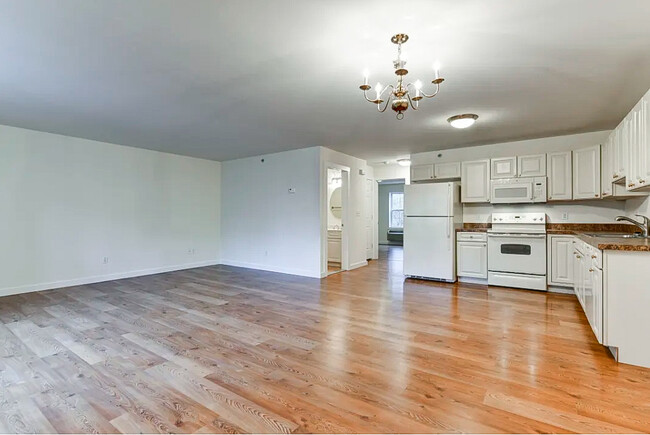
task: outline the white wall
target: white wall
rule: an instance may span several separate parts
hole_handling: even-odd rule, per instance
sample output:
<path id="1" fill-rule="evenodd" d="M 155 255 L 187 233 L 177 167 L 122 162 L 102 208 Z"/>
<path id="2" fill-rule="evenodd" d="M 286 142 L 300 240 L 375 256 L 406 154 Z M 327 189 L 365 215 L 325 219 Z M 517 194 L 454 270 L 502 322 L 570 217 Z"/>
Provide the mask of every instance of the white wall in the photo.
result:
<path id="1" fill-rule="evenodd" d="M 546 212 L 549 223 L 615 223 L 615 217 L 625 213 L 625 201 L 601 200 L 599 201 L 585 201 L 578 204 L 560 203 L 505 205 L 475 204 L 465 204 L 463 207 L 463 222 L 480 223 L 488 223 L 492 212 Z M 565 213 L 567 219 L 563 219 Z"/>
<path id="2" fill-rule="evenodd" d="M 320 278 L 321 266 L 321 213 L 320 190 L 321 186 L 320 167 L 320 147 L 309 148 L 222 162 L 222 223 L 221 228 L 222 260 L 224 264 Z M 294 188 L 296 193 L 289 193 L 289 188 Z"/>
<path id="3" fill-rule="evenodd" d="M 650 217 L 650 197 L 643 198 L 638 198 L 627 200 L 626 203 L 625 213 L 621 213 L 638 220 L 639 219 L 633 215 L 638 214 L 644 215 Z"/>
<path id="4" fill-rule="evenodd" d="M 218 263 L 219 251 L 220 163 L 215 162 L 5 126 L 0 126 L 0 236 L 3 245 L 0 251 L 0 295 L 32 291 Z"/>
<path id="5" fill-rule="evenodd" d="M 611 131 L 601 131 L 588 133 L 488 145 L 467 147 L 413 154 L 411 158 L 414 165 L 442 162 L 467 161 L 488 158 L 515 156 L 571 150 L 603 143 Z M 467 204 L 463 206 L 463 222 L 484 223 L 488 222 L 492 212 L 522 211 L 539 212 L 546 212 L 550 223 L 613 223 L 616 216 L 625 213 L 626 201 L 601 200 L 599 201 L 586 201 L 551 203 L 536 205 L 511 205 Z"/>
<path id="6" fill-rule="evenodd" d="M 345 231 L 348 237 L 349 267 L 354 268 L 367 265 L 366 246 L 366 222 L 367 214 L 372 215 L 377 205 L 372 203 L 368 211 L 364 206 L 364 199 L 366 184 L 366 180 L 371 179 L 375 190 L 374 173 L 373 168 L 369 166 L 365 160 L 350 156 L 324 147 L 320 147 L 321 161 L 321 173 L 320 177 L 322 181 L 321 196 L 321 221 L 326 223 L 321 228 L 321 273 L 323 277 L 327 272 L 327 241 L 326 224 L 327 220 L 326 199 L 327 190 L 325 181 L 326 177 L 327 163 L 332 163 L 350 168 L 348 213 L 349 219 Z M 370 236 L 374 238 L 373 243 L 376 249 L 377 241 L 377 231 L 376 220 L 373 219 L 374 223 L 370 230 Z M 376 200 L 376 192 L 370 196 L 372 200 Z"/>
<path id="7" fill-rule="evenodd" d="M 377 181 L 397 179 L 404 179 L 406 184 L 410 184 L 410 168 L 408 167 L 402 166 L 396 163 L 391 163 L 387 164 L 381 163 L 376 164 L 371 165 L 373 169 L 375 178 Z"/>

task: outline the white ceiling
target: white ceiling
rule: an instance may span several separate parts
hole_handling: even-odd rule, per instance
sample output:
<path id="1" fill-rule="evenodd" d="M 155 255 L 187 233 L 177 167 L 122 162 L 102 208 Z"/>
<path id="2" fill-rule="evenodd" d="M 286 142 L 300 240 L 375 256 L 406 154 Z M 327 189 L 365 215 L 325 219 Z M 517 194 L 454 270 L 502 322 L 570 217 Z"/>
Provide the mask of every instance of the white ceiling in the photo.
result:
<path id="1" fill-rule="evenodd" d="M 0 0 L 0 124 L 16 126 L 218 160 L 321 145 L 376 162 L 414 152 L 613 128 L 650 86 L 650 0 L 595 1 L 591 0 L 430 0 L 422 1 L 192 0 Z M 411 80 L 430 81 L 432 62 L 439 58 L 446 81 L 438 97 L 422 102 L 419 112 L 409 112 L 401 122 L 391 113 L 378 114 L 374 106 L 364 101 L 358 88 L 363 68 L 369 68 L 372 82 L 390 83 L 395 47 L 388 39 L 395 32 L 407 32 L 411 38 L 405 47 Z M 449 128 L 445 118 L 462 112 L 475 112 L 481 116 L 474 128 L 462 131 Z"/>

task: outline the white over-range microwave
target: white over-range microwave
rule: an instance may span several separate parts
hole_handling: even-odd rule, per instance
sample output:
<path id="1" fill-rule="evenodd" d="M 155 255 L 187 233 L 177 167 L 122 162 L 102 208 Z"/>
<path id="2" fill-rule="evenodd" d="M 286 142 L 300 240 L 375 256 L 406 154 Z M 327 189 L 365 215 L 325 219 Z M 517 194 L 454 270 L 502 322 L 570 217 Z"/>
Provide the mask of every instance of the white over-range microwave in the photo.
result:
<path id="1" fill-rule="evenodd" d="M 547 201 L 547 181 L 546 177 L 524 177 L 522 178 L 516 178 L 491 180 L 491 203 L 503 204 L 520 203 L 542 203 Z"/>

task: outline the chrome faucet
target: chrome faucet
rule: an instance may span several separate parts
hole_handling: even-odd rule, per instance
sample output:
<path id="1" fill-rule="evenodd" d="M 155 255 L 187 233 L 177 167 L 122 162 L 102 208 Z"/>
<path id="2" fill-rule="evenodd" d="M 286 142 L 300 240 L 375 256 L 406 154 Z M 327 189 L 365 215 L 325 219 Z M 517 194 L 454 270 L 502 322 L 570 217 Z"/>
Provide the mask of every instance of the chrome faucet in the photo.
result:
<path id="1" fill-rule="evenodd" d="M 635 214 L 635 216 L 639 217 L 643 220 L 640 222 L 626 216 L 617 216 L 615 221 L 626 221 L 638 227 L 642 232 L 642 237 L 648 237 L 650 224 L 650 218 L 639 214 Z"/>

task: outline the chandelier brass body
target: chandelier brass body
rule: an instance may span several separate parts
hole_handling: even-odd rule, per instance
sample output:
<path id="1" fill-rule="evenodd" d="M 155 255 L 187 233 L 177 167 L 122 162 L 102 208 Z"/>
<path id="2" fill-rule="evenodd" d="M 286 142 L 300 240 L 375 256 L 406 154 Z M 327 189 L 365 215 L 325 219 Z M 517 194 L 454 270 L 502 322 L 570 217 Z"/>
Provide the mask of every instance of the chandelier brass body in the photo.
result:
<path id="1" fill-rule="evenodd" d="M 364 93 L 364 98 L 369 102 L 377 105 L 378 111 L 384 113 L 390 105 L 398 120 L 403 119 L 404 113 L 410 107 L 414 110 L 418 110 L 419 101 L 425 98 L 432 98 L 437 95 L 444 78 L 439 77 L 439 72 L 435 70 L 435 77 L 431 82 L 435 87 L 435 91 L 431 94 L 427 94 L 420 89 L 420 87 L 412 83 L 404 85 L 403 80 L 409 71 L 405 68 L 406 61 L 401 59 L 401 48 L 402 44 L 407 42 L 409 38 L 406 34 L 399 33 L 391 37 L 391 41 L 398 46 L 398 52 L 397 59 L 393 61 L 394 71 L 397 77 L 397 83 L 394 85 L 389 85 L 382 89 L 380 88 L 376 90 L 376 99 L 370 99 L 366 93 L 373 88 L 367 83 L 368 77 L 365 77 L 365 83 L 359 87 Z M 385 95 L 387 95 L 385 100 L 381 98 Z"/>

